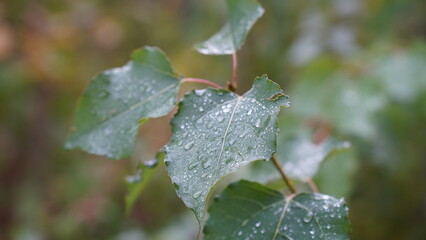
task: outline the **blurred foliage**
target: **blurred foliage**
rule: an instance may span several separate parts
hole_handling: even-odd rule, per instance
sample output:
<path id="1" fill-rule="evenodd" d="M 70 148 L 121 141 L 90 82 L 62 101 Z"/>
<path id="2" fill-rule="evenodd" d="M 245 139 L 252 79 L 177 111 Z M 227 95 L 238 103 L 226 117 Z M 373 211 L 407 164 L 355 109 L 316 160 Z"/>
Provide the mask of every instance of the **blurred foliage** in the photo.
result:
<path id="1" fill-rule="evenodd" d="M 167 53 L 176 71 L 187 76 L 206 78 L 223 84 L 231 78 L 231 58 L 224 56 L 203 56 L 192 50 L 194 43 L 206 38 L 224 23 L 226 8 L 223 2 L 215 0 L 131 0 L 115 1 L 51 0 L 3 0 L 0 7 L 0 239 L 190 239 L 194 237 L 196 221 L 177 197 L 163 166 L 153 177 L 130 216 L 125 217 L 125 176 L 135 173 L 138 161 L 151 159 L 170 137 L 169 116 L 148 121 L 141 129 L 132 159 L 114 162 L 77 151 L 64 151 L 62 147 L 78 98 L 91 78 L 102 70 L 124 64 L 132 50 L 144 45 L 157 45 Z M 239 92 L 243 93 L 251 86 L 253 77 L 265 73 L 280 84 L 292 100 L 292 106 L 282 114 L 282 119 L 290 118 L 315 132 L 326 124 L 331 134 L 352 141 L 352 149 L 327 160 L 315 180 L 323 193 L 347 197 L 353 229 L 353 239 L 371 240 L 384 239 L 426 239 L 426 153 L 426 67 L 426 2 L 422 0 L 304 0 L 298 1 L 262 0 L 265 14 L 254 27 L 239 55 Z M 284 132 L 293 129 L 290 123 L 280 130 Z"/>

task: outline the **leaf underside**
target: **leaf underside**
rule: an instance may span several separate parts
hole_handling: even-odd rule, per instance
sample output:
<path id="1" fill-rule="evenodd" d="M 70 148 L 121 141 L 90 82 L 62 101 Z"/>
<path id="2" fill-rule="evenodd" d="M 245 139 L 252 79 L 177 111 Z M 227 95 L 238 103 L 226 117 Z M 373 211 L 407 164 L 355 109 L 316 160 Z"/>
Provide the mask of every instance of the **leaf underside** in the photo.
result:
<path id="1" fill-rule="evenodd" d="M 242 47 L 248 33 L 259 17 L 263 16 L 264 10 L 256 0 L 227 0 L 228 13 L 229 17 L 228 21 L 220 31 L 204 42 L 198 43 L 195 47 L 198 52 L 208 55 L 229 55 L 234 53 Z"/>
<path id="2" fill-rule="evenodd" d="M 131 57 L 131 61 L 122 67 L 108 70 L 95 77 L 90 84 L 81 99 L 76 114 L 74 122 L 65 145 L 66 149 L 79 148 L 91 153 L 117 159 L 130 157 L 139 125 L 149 119 L 166 115 L 174 106 L 180 80 L 172 68 L 168 60 L 161 50 L 153 47 L 145 47 L 134 52 Z"/>
<path id="3" fill-rule="evenodd" d="M 315 194 L 301 193 L 286 199 L 281 193 L 254 182 L 249 182 L 243 180 L 228 186 L 220 196 L 216 198 L 209 210 L 209 218 L 204 229 L 205 237 L 206 240 L 244 240 L 248 239 L 257 240 L 273 240 L 277 239 L 284 240 L 344 240 L 349 239 L 350 226 L 348 219 L 348 210 L 342 198 L 338 199 L 322 194 Z"/>
<path id="4" fill-rule="evenodd" d="M 216 183 L 224 176 L 253 161 L 261 159 L 269 160 L 276 149 L 277 115 L 282 106 L 288 106 L 289 102 L 288 98 L 285 94 L 274 100 L 267 99 L 282 91 L 277 84 L 263 76 L 256 79 L 252 89 L 241 97 L 229 91 L 218 89 L 207 89 L 194 91 L 186 95 L 179 105 L 179 110 L 172 121 L 173 136 L 170 142 L 166 147 L 166 156 L 165 161 L 169 175 L 174 183 L 178 195 L 188 207 L 194 211 L 199 221 L 203 220 L 207 196 Z"/>

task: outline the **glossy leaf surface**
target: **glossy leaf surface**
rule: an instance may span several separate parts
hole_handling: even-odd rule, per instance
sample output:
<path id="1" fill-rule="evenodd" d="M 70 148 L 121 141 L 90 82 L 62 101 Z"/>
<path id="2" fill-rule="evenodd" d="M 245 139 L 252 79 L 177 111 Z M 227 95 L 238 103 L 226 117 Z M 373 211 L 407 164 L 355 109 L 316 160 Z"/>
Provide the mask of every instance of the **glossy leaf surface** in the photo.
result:
<path id="1" fill-rule="evenodd" d="M 302 193 L 285 198 L 281 193 L 254 182 L 243 181 L 239 181 L 228 186 L 220 196 L 215 201 L 209 210 L 209 218 L 204 229 L 205 237 L 206 240 L 215 240 L 219 239 L 226 240 L 248 240 L 246 239 L 257 240 L 310 240 L 314 239 L 319 240 L 344 240 L 349 239 L 350 226 L 348 219 L 348 210 L 343 200 L 334 198 L 327 195 Z"/>
<path id="2" fill-rule="evenodd" d="M 228 21 L 219 32 L 206 41 L 196 45 L 196 50 L 202 54 L 211 55 L 229 55 L 234 53 L 241 48 L 249 31 L 257 20 L 259 18 L 264 14 L 264 10 L 256 0 L 227 0 L 228 14 Z"/>
<path id="3" fill-rule="evenodd" d="M 253 161 L 260 159 L 269 160 L 275 151 L 276 145 L 277 123 L 277 115 L 281 107 L 290 105 L 288 98 L 282 91 L 278 85 L 270 80 L 265 75 L 256 79 L 251 90 L 241 96 L 226 90 L 212 89 L 197 90 L 187 94 L 179 105 L 179 110 L 172 121 L 173 136 L 171 141 L 166 147 L 166 156 L 165 160 L 169 174 L 175 186 L 178 195 L 190 209 L 194 211 L 199 221 L 203 219 L 207 197 L 214 185 L 224 176 Z"/>
<path id="4" fill-rule="evenodd" d="M 80 101 L 73 126 L 68 137 L 65 147 L 69 149 L 74 148 L 80 148 L 88 152 L 117 159 L 130 156 L 139 125 L 149 119 L 164 116 L 173 108 L 180 81 L 166 57 L 159 49 L 151 47 L 145 47 L 134 52 L 131 57 L 131 61 L 122 67 L 105 71 L 93 79 Z"/>

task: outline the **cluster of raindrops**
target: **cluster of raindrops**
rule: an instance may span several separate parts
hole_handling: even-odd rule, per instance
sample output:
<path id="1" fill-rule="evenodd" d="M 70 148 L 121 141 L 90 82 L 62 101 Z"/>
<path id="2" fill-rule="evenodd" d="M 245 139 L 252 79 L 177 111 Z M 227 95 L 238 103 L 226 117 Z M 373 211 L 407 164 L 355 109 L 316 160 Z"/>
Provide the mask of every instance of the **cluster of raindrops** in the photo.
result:
<path id="1" fill-rule="evenodd" d="M 280 106 L 273 106 L 268 108 L 258 100 L 251 97 L 240 96 L 228 91 L 213 89 L 194 90 L 186 95 L 180 104 L 180 110 L 172 121 L 174 135 L 170 143 L 166 147 L 166 163 L 173 182 L 177 188 L 178 195 L 183 199 L 187 206 L 203 209 L 205 198 L 213 185 L 223 176 L 252 161 L 260 159 L 269 159 L 274 151 L 275 147 L 276 119 Z"/>

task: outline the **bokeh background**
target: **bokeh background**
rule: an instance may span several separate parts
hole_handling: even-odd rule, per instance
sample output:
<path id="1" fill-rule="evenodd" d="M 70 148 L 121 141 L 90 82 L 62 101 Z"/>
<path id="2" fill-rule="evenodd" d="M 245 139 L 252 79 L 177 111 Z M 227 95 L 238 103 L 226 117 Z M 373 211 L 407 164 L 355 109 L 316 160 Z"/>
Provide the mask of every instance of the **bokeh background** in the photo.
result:
<path id="1" fill-rule="evenodd" d="M 203 56 L 193 50 L 193 44 L 208 37 L 221 27 L 226 18 L 226 8 L 223 1 L 213 0 L 86 0 L 1 0 L 0 5 L 0 239 L 115 239 L 119 240 L 148 239 L 193 239 L 197 229 L 195 218 L 178 199 L 162 165 L 128 217 L 124 213 L 124 197 L 126 193 L 126 176 L 135 172 L 137 161 L 150 159 L 169 140 L 170 130 L 168 124 L 172 115 L 150 121 L 141 128 L 132 159 L 114 161 L 75 150 L 66 152 L 62 147 L 72 120 L 77 101 L 92 77 L 103 70 L 125 64 L 132 50 L 145 45 L 158 46 L 167 53 L 176 71 L 186 76 L 206 78 L 224 85 L 231 77 L 231 59 L 227 56 Z M 292 107 L 283 111 L 281 131 L 285 132 L 302 123 L 310 127 L 316 122 L 326 125 L 332 134 L 351 141 L 352 149 L 331 158 L 324 165 L 316 179 L 321 191 L 339 197 L 345 197 L 349 205 L 354 240 L 421 240 L 426 238 L 426 0 L 259 0 L 267 12 L 255 26 L 239 56 L 239 93 L 249 89 L 255 76 L 267 73 L 271 79 L 277 81 L 292 100 Z M 187 85 L 182 91 L 203 87 Z"/>

